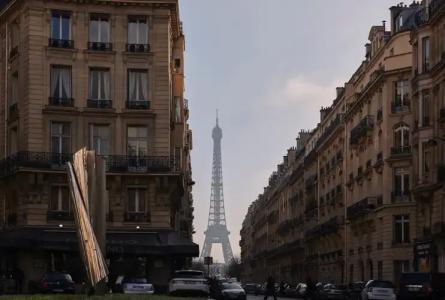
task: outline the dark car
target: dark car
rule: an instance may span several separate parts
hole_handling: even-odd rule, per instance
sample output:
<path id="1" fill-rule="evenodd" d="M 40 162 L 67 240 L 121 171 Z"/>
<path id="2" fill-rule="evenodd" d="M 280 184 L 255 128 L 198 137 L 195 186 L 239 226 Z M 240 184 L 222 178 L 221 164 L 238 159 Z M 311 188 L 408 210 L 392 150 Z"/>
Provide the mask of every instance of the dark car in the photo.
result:
<path id="1" fill-rule="evenodd" d="M 347 299 L 350 300 L 360 300 L 361 298 L 361 293 L 364 288 L 366 284 L 366 282 L 358 281 L 360 282 L 354 282 L 349 284 L 347 290 Z"/>
<path id="2" fill-rule="evenodd" d="M 75 284 L 70 274 L 62 272 L 52 272 L 50 273 L 46 273 L 43 277 L 40 283 L 40 289 L 42 293 L 54 293 L 75 294 Z"/>
<path id="3" fill-rule="evenodd" d="M 240 300 L 246 300 L 247 298 L 245 290 L 242 287 L 239 283 L 235 282 L 222 282 L 222 283 L 218 285 L 216 293 L 216 299 L 219 300 L 233 299 Z"/>
<path id="4" fill-rule="evenodd" d="M 251 283 L 245 283 L 247 284 L 243 284 L 242 286 L 247 294 L 251 294 L 258 295 L 260 292 L 260 286 L 259 284 Z"/>
<path id="5" fill-rule="evenodd" d="M 399 283 L 399 299 L 404 300 L 418 299 L 421 300 L 428 300 L 445 299 L 445 273 L 403 273 L 400 278 Z"/>
<path id="6" fill-rule="evenodd" d="M 323 288 L 320 293 L 320 299 L 336 299 L 341 300 L 345 299 L 347 290 L 347 288 L 345 285 L 327 284 L 323 287 Z"/>

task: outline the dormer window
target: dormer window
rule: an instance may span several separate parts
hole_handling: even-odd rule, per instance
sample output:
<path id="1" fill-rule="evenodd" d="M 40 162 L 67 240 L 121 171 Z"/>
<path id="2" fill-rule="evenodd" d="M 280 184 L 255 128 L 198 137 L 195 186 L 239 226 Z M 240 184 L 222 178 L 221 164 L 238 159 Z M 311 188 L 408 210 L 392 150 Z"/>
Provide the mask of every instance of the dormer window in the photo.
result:
<path id="1" fill-rule="evenodd" d="M 396 30 L 397 32 L 402 30 L 403 26 L 403 15 L 399 15 L 396 20 Z"/>

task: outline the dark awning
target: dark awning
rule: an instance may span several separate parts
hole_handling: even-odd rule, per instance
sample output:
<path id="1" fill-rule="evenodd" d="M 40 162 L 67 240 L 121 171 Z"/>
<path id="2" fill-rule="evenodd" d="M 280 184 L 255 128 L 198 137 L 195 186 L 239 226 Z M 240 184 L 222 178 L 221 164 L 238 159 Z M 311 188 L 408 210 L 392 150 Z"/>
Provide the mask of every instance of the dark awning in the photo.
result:
<path id="1" fill-rule="evenodd" d="M 153 232 L 141 231 L 107 231 L 107 254 L 116 255 L 124 254 L 135 255 L 168 255 L 194 257 L 199 256 L 199 246 L 191 241 L 181 236 L 178 232 L 165 230 Z M 34 249 L 38 249 L 60 251 L 79 251 L 77 233 L 71 229 L 52 229 L 30 228 L 21 228 L 18 229 L 0 232 L 0 248 L 24 248 L 31 247 Z"/>

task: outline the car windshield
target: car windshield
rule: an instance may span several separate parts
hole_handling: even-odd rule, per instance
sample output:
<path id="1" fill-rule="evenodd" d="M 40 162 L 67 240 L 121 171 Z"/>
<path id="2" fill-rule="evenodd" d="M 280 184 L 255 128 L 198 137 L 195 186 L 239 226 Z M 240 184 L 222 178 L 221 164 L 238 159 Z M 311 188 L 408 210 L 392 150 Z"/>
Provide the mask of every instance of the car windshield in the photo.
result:
<path id="1" fill-rule="evenodd" d="M 419 284 L 430 281 L 429 280 L 429 274 L 427 273 L 409 273 L 405 274 L 402 274 L 401 279 L 402 280 L 400 280 L 402 284 Z"/>
<path id="2" fill-rule="evenodd" d="M 70 275 L 65 273 L 49 273 L 45 275 L 44 280 L 49 281 L 59 281 L 61 280 L 72 281 L 72 279 Z"/>
<path id="3" fill-rule="evenodd" d="M 223 283 L 222 286 L 223 289 L 242 289 L 242 287 L 237 283 Z"/>
<path id="4" fill-rule="evenodd" d="M 368 285 L 369 287 L 386 288 L 394 288 L 393 284 L 391 282 L 387 281 L 371 281 Z"/>
<path id="5" fill-rule="evenodd" d="M 203 279 L 204 277 L 203 272 L 199 271 L 178 271 L 176 272 L 175 273 L 175 277 L 178 278 L 188 278 Z"/>
<path id="6" fill-rule="evenodd" d="M 145 284 L 147 283 L 147 279 L 143 278 L 125 278 L 123 282 L 126 283 L 130 283 Z"/>

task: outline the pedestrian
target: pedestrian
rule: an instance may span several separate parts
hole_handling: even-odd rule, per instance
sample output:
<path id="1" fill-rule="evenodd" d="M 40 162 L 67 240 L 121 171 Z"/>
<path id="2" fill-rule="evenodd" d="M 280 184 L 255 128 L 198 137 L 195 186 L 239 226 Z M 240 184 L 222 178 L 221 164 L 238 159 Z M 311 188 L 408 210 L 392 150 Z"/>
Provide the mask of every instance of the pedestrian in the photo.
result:
<path id="1" fill-rule="evenodd" d="M 272 276 L 269 276 L 267 280 L 266 286 L 266 290 L 264 298 L 264 300 L 267 300 L 268 298 L 268 296 L 272 296 L 274 300 L 277 300 L 275 288 L 275 282 Z"/>

